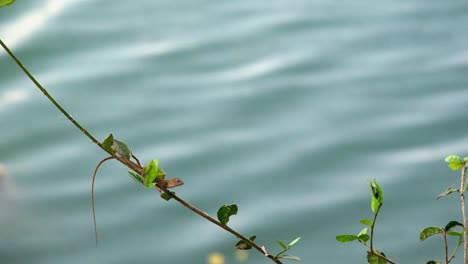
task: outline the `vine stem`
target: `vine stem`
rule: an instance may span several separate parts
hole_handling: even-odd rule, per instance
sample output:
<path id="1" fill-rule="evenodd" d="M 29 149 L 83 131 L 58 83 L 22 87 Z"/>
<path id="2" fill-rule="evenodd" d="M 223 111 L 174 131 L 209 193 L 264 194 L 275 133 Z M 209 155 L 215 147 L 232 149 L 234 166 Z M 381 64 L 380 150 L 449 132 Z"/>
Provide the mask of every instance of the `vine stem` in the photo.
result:
<path id="1" fill-rule="evenodd" d="M 61 113 L 94 143 L 106 152 L 126 166 L 141 175 L 143 168 L 138 164 L 124 158 L 118 156 L 105 149 L 101 143 L 72 117 L 47 91 L 26 68 L 1 39 L 0 40 L 0 44 L 15 62 L 36 86 L 52 103 Z M 211 216 L 182 199 L 162 186 L 157 186 L 174 199 L 185 207 L 209 221 L 225 230 L 238 238 L 243 240 L 258 251 L 277 264 L 282 264 L 282 262 L 270 254 L 262 247 L 257 244 L 226 225 L 222 224 Z"/>
<path id="2" fill-rule="evenodd" d="M 379 203 L 379 205 L 374 215 L 373 221 L 371 227 L 370 245 L 370 251 L 373 252 L 374 252 L 373 245 L 373 240 L 375 225 L 376 220 L 380 210 L 382 206 L 382 203 Z"/>
<path id="3" fill-rule="evenodd" d="M 450 260 L 449 262 L 448 251 L 448 244 L 446 231 L 444 228 L 442 235 L 442 237 L 444 241 L 444 247 L 445 259 L 445 263 L 448 264 L 449 264 Z"/>
<path id="4" fill-rule="evenodd" d="M 466 169 L 466 164 L 464 164 L 462 168 L 460 183 L 460 194 L 461 206 L 463 221 L 464 233 L 463 231 L 464 242 L 463 240 L 464 246 L 464 264 L 468 264 L 468 250 L 467 231 L 468 233 L 467 224 L 468 224 L 465 209 L 465 195 L 464 197 L 465 189 Z"/>

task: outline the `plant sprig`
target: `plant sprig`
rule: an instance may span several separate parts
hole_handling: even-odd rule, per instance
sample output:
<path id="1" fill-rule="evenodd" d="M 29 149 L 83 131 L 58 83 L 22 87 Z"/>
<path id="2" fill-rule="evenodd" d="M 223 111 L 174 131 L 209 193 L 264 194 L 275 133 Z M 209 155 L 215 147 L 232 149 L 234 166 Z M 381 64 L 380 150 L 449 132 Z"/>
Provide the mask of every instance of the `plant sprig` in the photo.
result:
<path id="1" fill-rule="evenodd" d="M 336 236 L 336 240 L 339 242 L 345 243 L 353 241 L 356 241 L 368 248 L 367 255 L 367 259 L 369 264 L 384 264 L 388 263 L 393 264 L 397 263 L 387 258 L 383 252 L 379 251 L 374 248 L 374 234 L 376 221 L 383 203 L 383 192 L 381 188 L 376 179 L 372 180 L 374 181 L 368 180 L 371 193 L 371 209 L 374 215 L 373 220 L 365 219 L 361 219 L 360 223 L 366 226 L 365 228 L 360 231 L 357 235 L 349 234 L 344 234 Z M 371 232 L 369 237 L 368 231 L 370 227 Z"/>
<path id="2" fill-rule="evenodd" d="M 35 85 L 63 115 L 94 143 L 110 155 L 99 162 L 94 171 L 92 179 L 92 185 L 91 189 L 93 217 L 94 222 L 96 245 L 98 240 L 94 202 L 94 183 L 97 172 L 102 164 L 109 160 L 114 159 L 120 162 L 132 170 L 128 173 L 133 179 L 142 184 L 147 188 L 155 187 L 161 193 L 161 197 L 166 200 L 173 199 L 181 204 L 193 212 L 232 234 L 241 240 L 235 246 L 240 249 L 246 249 L 254 248 L 275 263 L 282 264 L 281 259 L 286 259 L 299 260 L 298 257 L 285 255 L 283 254 L 300 240 L 296 239 L 287 246 L 287 249 L 274 256 L 268 252 L 264 246 L 260 246 L 254 242 L 256 236 L 252 236 L 248 238 L 231 228 L 227 225 L 230 216 L 237 214 L 238 209 L 236 204 L 222 206 L 218 211 L 218 221 L 206 213 L 190 204 L 176 195 L 175 192 L 168 191 L 168 188 L 182 185 L 184 183 L 177 178 L 166 180 L 164 171 L 159 168 L 159 160 L 153 159 L 144 167 L 141 166 L 140 162 L 125 143 L 116 140 L 111 133 L 102 143 L 99 141 L 73 118 L 47 91 L 26 68 L 0 38 L 0 45 Z M 16 0 L 0 0 L 0 8 L 11 4 Z M 132 157 L 135 161 L 131 161 Z"/>

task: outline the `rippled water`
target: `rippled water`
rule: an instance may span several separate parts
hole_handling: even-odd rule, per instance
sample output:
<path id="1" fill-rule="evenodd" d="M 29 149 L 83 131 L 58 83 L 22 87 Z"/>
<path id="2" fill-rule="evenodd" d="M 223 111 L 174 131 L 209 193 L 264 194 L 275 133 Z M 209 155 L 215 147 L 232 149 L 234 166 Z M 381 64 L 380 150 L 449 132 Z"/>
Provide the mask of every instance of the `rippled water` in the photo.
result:
<path id="1" fill-rule="evenodd" d="M 457 198 L 435 201 L 435 196 L 447 187 L 455 187 L 458 176 L 446 168 L 442 158 L 451 153 L 467 154 L 468 142 L 466 116 L 468 96 L 468 3 L 464 1 L 410 1 L 377 2 L 369 1 L 250 1 L 246 2 L 170 1 L 141 1 L 137 2 L 51 0 L 47 1 L 19 1 L 11 7 L 0 9 L 0 36 L 69 112 L 101 140 L 110 132 L 129 144 L 142 161 L 158 157 L 167 173 L 182 178 L 186 184 L 176 190 L 180 196 L 213 215 L 221 204 L 236 202 L 241 210 L 228 224 L 247 235 L 256 234 L 258 242 L 272 251 L 280 250 L 274 241 L 304 237 L 290 253 L 302 257 L 305 263 L 364 263 L 364 249 L 357 244 L 337 244 L 335 234 L 360 231 L 359 219 L 371 216 L 366 179 L 377 178 L 385 191 L 385 203 L 376 232 L 377 246 L 399 263 L 423 263 L 432 258 L 442 259 L 442 245 L 438 238 L 419 243 L 418 232 L 425 226 L 443 226 L 450 220 L 460 220 Z M 9 173 L 8 191 L 1 197 L 0 238 L 0 263 L 204 263 L 211 252 L 221 252 L 229 263 L 235 263 L 234 238 L 174 202 L 165 203 L 153 192 L 144 190 L 127 177 L 125 168 L 115 162 L 103 165 L 96 182 L 96 207 L 100 241 L 97 249 L 94 244 L 90 197 L 90 179 L 94 167 L 105 155 L 69 123 L 34 87 L 4 53 L 0 51 L 0 162 L 7 166 Z M 247 263 L 269 263 L 259 253 L 251 252 Z"/>

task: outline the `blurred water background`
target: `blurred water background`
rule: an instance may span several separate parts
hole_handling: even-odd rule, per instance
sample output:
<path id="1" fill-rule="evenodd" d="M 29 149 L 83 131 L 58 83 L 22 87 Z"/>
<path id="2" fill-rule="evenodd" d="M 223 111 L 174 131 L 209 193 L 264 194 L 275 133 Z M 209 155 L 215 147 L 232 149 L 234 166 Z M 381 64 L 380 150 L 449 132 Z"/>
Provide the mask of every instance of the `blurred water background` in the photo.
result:
<path id="1" fill-rule="evenodd" d="M 446 188 L 457 186 L 458 174 L 447 169 L 443 159 L 448 154 L 468 155 L 468 1 L 461 1 L 293 1 L 117 1 L 29 0 L 0 10 L 0 36 L 72 115 L 101 140 L 111 133 L 128 144 L 142 161 L 159 158 L 168 175 L 182 178 L 186 184 L 176 191 L 183 198 L 213 215 L 221 204 L 236 202 L 240 211 L 228 224 L 246 235 L 256 234 L 258 242 L 272 251 L 277 251 L 276 239 L 289 241 L 298 236 L 303 238 L 291 252 L 309 263 L 365 263 L 364 248 L 357 244 L 340 244 L 335 241 L 336 234 L 360 232 L 359 218 L 371 217 L 367 179 L 377 178 L 384 190 L 385 201 L 376 232 L 376 245 L 399 263 L 424 263 L 432 258 L 443 259 L 441 239 L 418 240 L 419 231 L 426 226 L 443 226 L 450 220 L 461 220 L 457 197 L 436 201 L 435 196 Z M 9 186 L 0 202 L 0 263 L 206 263 L 208 255 L 215 252 L 225 255 L 225 263 L 239 263 L 235 257 L 235 238 L 174 202 L 165 202 L 154 192 L 144 190 L 127 176 L 126 168 L 115 162 L 105 164 L 96 178 L 96 207 L 100 242 L 97 249 L 94 244 L 90 194 L 93 167 L 106 155 L 78 131 L 56 110 L 2 51 L 0 55 L 0 160 L 9 170 Z M 252 250 L 246 263 L 270 263 Z"/>

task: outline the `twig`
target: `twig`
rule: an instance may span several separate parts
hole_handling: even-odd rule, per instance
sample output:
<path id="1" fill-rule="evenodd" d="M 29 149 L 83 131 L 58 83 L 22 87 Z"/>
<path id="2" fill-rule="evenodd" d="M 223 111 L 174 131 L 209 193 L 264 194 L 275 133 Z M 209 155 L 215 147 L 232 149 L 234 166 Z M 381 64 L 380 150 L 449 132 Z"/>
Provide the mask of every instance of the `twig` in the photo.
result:
<path id="1" fill-rule="evenodd" d="M 448 251 L 448 244 L 446 230 L 444 229 L 442 233 L 442 235 L 444 242 L 444 247 L 445 259 L 445 263 L 448 264 L 449 264 L 450 260 L 449 262 Z"/>
<path id="2" fill-rule="evenodd" d="M 77 128 L 87 136 L 90 140 L 112 156 L 106 159 L 114 158 L 132 170 L 141 175 L 142 173 L 142 166 L 131 161 L 115 155 L 103 147 L 103 145 L 92 135 L 75 120 L 47 91 L 35 78 L 5 44 L 0 38 L 0 44 L 22 70 L 36 86 L 54 105 L 60 112 L 66 116 L 68 120 L 74 124 Z M 282 264 L 282 262 L 267 252 L 257 244 L 226 225 L 223 225 L 218 221 L 204 212 L 188 203 L 171 192 L 162 186 L 158 186 L 175 200 L 192 211 L 240 239 L 244 240 L 248 244 L 277 264 Z M 95 233 L 96 237 L 97 239 L 97 233 Z"/>
<path id="3" fill-rule="evenodd" d="M 93 142 L 103 149 L 105 151 L 112 155 L 112 154 L 104 148 L 98 140 L 94 137 L 85 129 L 69 114 L 62 107 L 47 91 L 34 77 L 25 67 L 21 62 L 12 52 L 0 38 L 0 44 L 6 51 L 10 56 L 22 70 L 36 86 L 54 105 L 61 112 L 65 115 L 70 122 L 71 122 L 81 131 Z"/>
<path id="4" fill-rule="evenodd" d="M 382 203 L 379 203 L 379 205 L 374 215 L 373 221 L 371 227 L 370 245 L 370 251 L 373 252 L 374 252 L 373 245 L 373 241 L 375 225 L 376 220 L 379 212 L 382 206 Z"/>
<path id="5" fill-rule="evenodd" d="M 464 230 L 463 235 L 464 239 L 463 244 L 464 242 L 464 264 L 468 264 L 468 248 L 467 231 L 468 233 L 467 226 L 467 219 L 465 209 L 465 197 L 464 195 L 465 191 L 466 165 L 464 164 L 462 168 L 460 184 L 460 194 L 461 206 L 463 221 L 463 226 Z"/>

